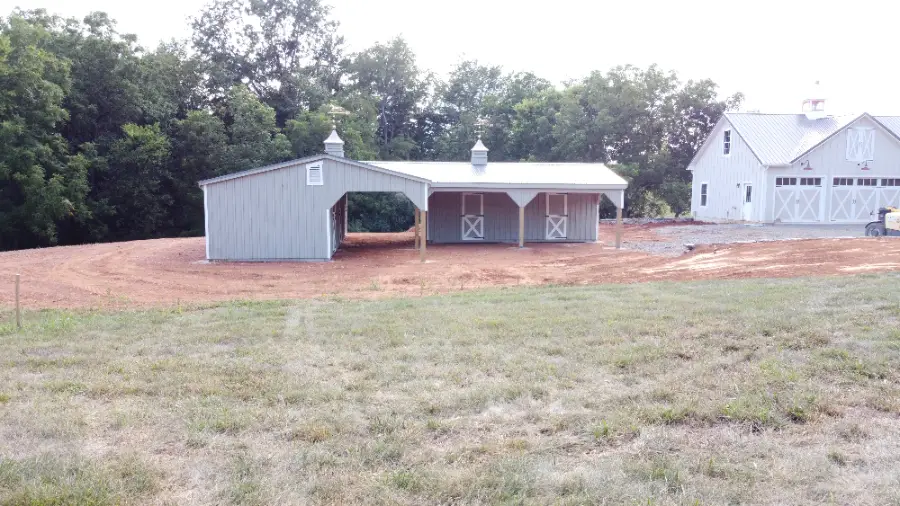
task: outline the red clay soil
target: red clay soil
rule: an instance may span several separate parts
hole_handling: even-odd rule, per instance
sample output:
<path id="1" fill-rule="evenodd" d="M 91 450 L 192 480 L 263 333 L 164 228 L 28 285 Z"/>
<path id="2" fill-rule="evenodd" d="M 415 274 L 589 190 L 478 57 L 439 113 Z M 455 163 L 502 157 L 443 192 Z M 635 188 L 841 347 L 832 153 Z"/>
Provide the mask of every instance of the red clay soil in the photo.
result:
<path id="1" fill-rule="evenodd" d="M 772 242 L 701 247 L 691 253 L 674 258 L 612 248 L 603 244 L 534 244 L 522 250 L 509 245 L 483 244 L 427 246 L 428 263 L 420 264 L 418 253 L 412 249 L 412 234 L 351 234 L 332 262 L 302 263 L 204 263 L 204 238 L 166 239 L 67 247 L 0 253 L 0 282 L 9 288 L 0 289 L 0 307 L 12 304 L 12 274 L 22 274 L 22 300 L 25 308 L 165 306 L 181 302 L 201 302 L 241 299 L 311 298 L 325 295 L 360 298 L 441 293 L 488 286 L 511 285 L 622 283 L 649 281 L 848 274 L 900 270 L 900 241 L 887 239 L 832 239 Z M 652 234 L 652 227 L 626 226 L 627 240 L 666 240 Z M 614 228 L 601 226 L 601 240 L 610 241 Z"/>

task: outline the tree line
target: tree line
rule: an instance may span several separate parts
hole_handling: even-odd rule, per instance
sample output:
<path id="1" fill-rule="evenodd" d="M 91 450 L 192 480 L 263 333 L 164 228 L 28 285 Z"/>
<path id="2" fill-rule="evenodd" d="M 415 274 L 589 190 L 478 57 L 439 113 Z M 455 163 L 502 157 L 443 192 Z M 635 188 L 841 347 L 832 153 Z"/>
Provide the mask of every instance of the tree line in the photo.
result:
<path id="1" fill-rule="evenodd" d="M 686 166 L 723 111 L 739 106 L 741 94 L 719 99 L 713 80 L 680 81 L 676 74 L 656 67 L 619 66 L 558 86 L 529 72 L 509 72 L 474 61 L 462 61 L 444 79 L 418 66 L 415 55 L 401 37 L 351 55 L 328 8 L 318 0 L 213 0 L 193 19 L 191 40 L 164 42 L 154 49 L 143 48 L 134 35 L 119 33 L 109 15 L 95 11 L 80 20 L 53 15 L 43 10 L 16 10 L 0 21 L 0 250 L 45 246 L 203 234 L 203 203 L 198 180 L 321 152 L 336 110 L 347 157 L 360 160 L 466 160 L 477 133 L 481 133 L 493 161 L 552 161 L 615 162 L 614 169 L 629 180 L 626 215 L 637 216 L 688 210 L 691 190 Z M 411 203 L 398 196 L 353 194 L 350 219 L 353 229 L 383 231 L 409 227 Z"/>

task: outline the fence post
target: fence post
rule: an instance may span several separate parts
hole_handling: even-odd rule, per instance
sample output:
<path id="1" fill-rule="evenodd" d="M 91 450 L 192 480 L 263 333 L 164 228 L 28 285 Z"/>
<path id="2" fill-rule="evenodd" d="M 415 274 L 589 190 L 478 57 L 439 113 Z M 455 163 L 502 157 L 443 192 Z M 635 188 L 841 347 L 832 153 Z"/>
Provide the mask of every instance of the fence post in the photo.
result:
<path id="1" fill-rule="evenodd" d="M 15 274 L 15 308 L 16 324 L 17 328 L 21 328 L 20 300 L 20 274 Z"/>

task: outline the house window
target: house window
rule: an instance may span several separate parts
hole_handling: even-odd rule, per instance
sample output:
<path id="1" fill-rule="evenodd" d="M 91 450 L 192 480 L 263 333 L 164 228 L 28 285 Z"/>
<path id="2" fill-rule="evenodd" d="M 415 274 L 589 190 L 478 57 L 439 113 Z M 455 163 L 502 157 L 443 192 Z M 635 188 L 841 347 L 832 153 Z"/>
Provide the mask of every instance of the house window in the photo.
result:
<path id="1" fill-rule="evenodd" d="M 787 186 L 793 186 L 797 185 L 797 178 L 779 177 L 776 180 L 776 187 Z"/>
<path id="2" fill-rule="evenodd" d="M 723 136 L 723 155 L 729 155 L 731 150 L 731 130 L 725 130 Z"/>
<path id="3" fill-rule="evenodd" d="M 752 203 L 752 186 L 748 184 L 748 185 L 745 186 L 745 198 L 744 202 L 747 203 Z"/>
<path id="4" fill-rule="evenodd" d="M 822 186 L 822 178 L 800 178 L 800 186 Z"/>
<path id="5" fill-rule="evenodd" d="M 881 186 L 886 187 L 896 186 L 900 186 L 900 179 L 890 178 L 888 179 L 882 179 L 881 182 Z"/>
<path id="6" fill-rule="evenodd" d="M 311 163 L 306 165 L 307 175 L 307 185 L 311 186 L 322 185 L 324 184 L 324 181 L 322 169 L 322 163 L 320 160 L 319 162 Z"/>
<path id="7" fill-rule="evenodd" d="M 854 182 L 853 178 L 834 178 L 833 181 L 833 186 L 853 186 Z"/>
<path id="8" fill-rule="evenodd" d="M 860 186 L 877 186 L 877 179 L 873 178 L 860 178 L 858 179 L 857 180 L 857 185 Z"/>
<path id="9" fill-rule="evenodd" d="M 708 189 L 708 183 L 702 183 L 700 191 L 700 207 L 707 207 Z"/>

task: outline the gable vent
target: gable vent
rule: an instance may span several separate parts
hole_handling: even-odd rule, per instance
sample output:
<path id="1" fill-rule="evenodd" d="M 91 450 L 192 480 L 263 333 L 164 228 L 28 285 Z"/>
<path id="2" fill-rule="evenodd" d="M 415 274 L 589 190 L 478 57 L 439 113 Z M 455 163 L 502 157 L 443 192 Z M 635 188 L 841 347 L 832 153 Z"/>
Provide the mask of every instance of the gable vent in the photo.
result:
<path id="1" fill-rule="evenodd" d="M 306 165 L 307 175 L 307 185 L 314 186 L 323 185 L 324 181 L 322 169 L 322 163 L 321 161 L 312 163 Z"/>

